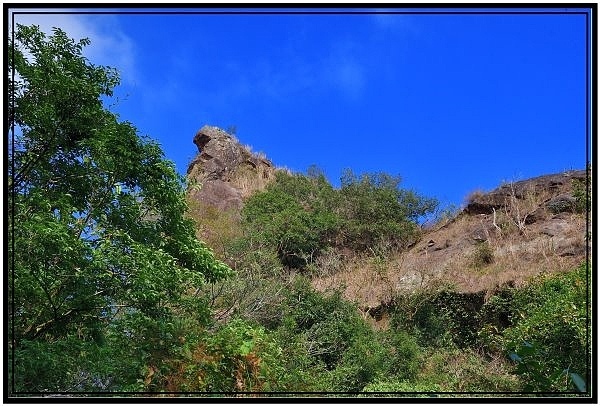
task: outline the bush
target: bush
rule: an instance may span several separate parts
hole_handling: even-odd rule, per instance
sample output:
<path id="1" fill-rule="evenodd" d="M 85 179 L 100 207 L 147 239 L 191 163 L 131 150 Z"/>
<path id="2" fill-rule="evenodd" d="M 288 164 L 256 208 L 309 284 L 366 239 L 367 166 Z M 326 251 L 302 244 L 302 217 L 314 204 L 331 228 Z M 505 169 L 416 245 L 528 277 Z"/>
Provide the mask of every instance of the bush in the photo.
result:
<path id="1" fill-rule="evenodd" d="M 591 281 L 587 267 L 583 265 L 573 271 L 564 274 L 548 276 L 541 276 L 526 287 L 518 290 L 515 294 L 513 305 L 518 315 L 513 325 L 502 332 L 505 353 L 516 354 L 532 365 L 540 365 L 534 372 L 516 364 L 516 371 L 523 377 L 527 389 L 543 391 L 566 391 L 573 390 L 572 383 L 561 380 L 561 371 L 566 369 L 582 377 L 589 383 L 590 364 L 591 334 L 588 318 L 590 311 L 591 298 L 585 294 Z M 535 350 L 529 351 L 532 346 Z"/>
<path id="2" fill-rule="evenodd" d="M 520 390 L 519 382 L 510 372 L 510 366 L 501 360 L 491 360 L 472 349 L 458 349 L 433 349 L 425 355 L 425 365 L 413 380 L 422 384 L 438 386 L 441 391 L 454 392 L 510 392 Z"/>
<path id="3" fill-rule="evenodd" d="M 392 314 L 392 327 L 397 330 L 409 332 L 419 338 L 423 345 L 437 347 L 451 347 L 455 345 L 461 347 L 467 347 L 475 344 L 477 337 L 477 332 L 480 326 L 479 314 L 483 301 L 483 292 L 474 294 L 455 292 L 451 290 L 444 289 L 440 290 L 422 290 L 396 297 Z"/>
<path id="4" fill-rule="evenodd" d="M 341 178 L 340 203 L 339 211 L 343 220 L 343 226 L 342 239 L 345 245 L 360 251 L 375 247 L 385 240 L 398 248 L 403 248 L 414 242 L 418 234 L 417 221 L 425 215 L 433 212 L 437 206 L 437 200 L 422 197 L 411 191 L 400 189 L 399 185 L 402 179 L 398 176 L 394 177 L 384 173 L 364 174 L 360 177 L 355 175 L 351 170 L 346 170 Z"/>
<path id="5" fill-rule="evenodd" d="M 222 392 L 259 391 L 281 371 L 276 359 L 281 350 L 277 343 L 260 327 L 254 326 L 239 319 L 234 319 L 211 332 L 201 330 L 195 340 L 185 341 L 183 347 L 177 356 L 171 357 L 169 370 L 161 371 L 150 365 L 145 371 L 144 385 L 146 389 L 165 390 L 172 392 Z"/>
<path id="6" fill-rule="evenodd" d="M 278 253 L 282 264 L 296 268 L 302 268 L 315 257 L 329 244 L 329 240 L 337 228 L 338 221 L 336 217 L 326 205 L 327 201 L 326 196 L 334 189 L 322 178 L 313 179 L 300 175 L 292 175 L 279 171 L 276 176 L 276 181 L 268 186 L 266 190 L 255 194 L 248 199 L 242 211 L 242 217 L 246 231 L 249 235 L 274 247 Z"/>
<path id="7" fill-rule="evenodd" d="M 352 392 L 360 392 L 367 384 L 389 372 L 389 366 L 388 362 L 391 354 L 391 348 L 384 345 L 371 334 L 362 334 L 355 338 L 353 343 L 343 355 L 335 369 L 331 371 L 330 378 L 330 386 L 333 391 Z"/>
<path id="8" fill-rule="evenodd" d="M 488 242 L 479 242 L 477 245 L 473 254 L 472 261 L 473 266 L 477 269 L 480 269 L 484 267 L 493 263 L 494 261 L 494 254 L 493 250 L 491 246 Z"/>
<path id="9" fill-rule="evenodd" d="M 402 249 L 415 240 L 419 231 L 417 221 L 435 209 L 437 202 L 433 199 L 425 199 L 410 191 L 399 189 L 400 178 L 384 174 L 364 175 L 358 179 L 350 170 L 343 175 L 341 189 L 336 190 L 329 184 L 322 173 L 313 168 L 308 176 L 283 172 L 277 172 L 275 182 L 270 184 L 265 190 L 250 197 L 243 208 L 242 215 L 244 227 L 249 236 L 269 244 L 276 249 L 283 265 L 295 268 L 304 268 L 328 248 L 349 247 L 357 251 L 363 251 L 383 245 Z"/>
<path id="10" fill-rule="evenodd" d="M 421 350 L 415 338 L 406 333 L 382 332 L 375 332 L 369 329 L 362 329 L 352 336 L 353 341 L 331 373 L 329 379 L 331 389 L 337 391 L 359 392 L 372 382 L 384 379 L 393 379 L 400 380 L 409 379 L 415 376 L 421 364 Z"/>
<path id="11" fill-rule="evenodd" d="M 418 290 L 411 293 L 400 295 L 394 299 L 394 305 L 391 311 L 391 328 L 396 331 L 402 332 L 403 331 L 415 336 L 425 346 L 446 346 L 452 342 L 450 328 L 451 324 L 451 320 L 448 314 L 441 313 L 435 303 L 439 292 L 427 290 Z"/>
<path id="12" fill-rule="evenodd" d="M 295 280 L 293 288 L 288 292 L 283 314 L 284 324 L 283 328 L 289 329 L 295 334 L 303 335 L 306 339 L 308 346 L 307 350 L 309 354 L 325 364 L 328 369 L 333 369 L 353 341 L 354 337 L 362 332 L 367 331 L 368 327 L 360 317 L 355 307 L 342 299 L 340 292 L 336 291 L 327 296 L 314 290 L 307 279 L 303 277 L 299 277 Z"/>

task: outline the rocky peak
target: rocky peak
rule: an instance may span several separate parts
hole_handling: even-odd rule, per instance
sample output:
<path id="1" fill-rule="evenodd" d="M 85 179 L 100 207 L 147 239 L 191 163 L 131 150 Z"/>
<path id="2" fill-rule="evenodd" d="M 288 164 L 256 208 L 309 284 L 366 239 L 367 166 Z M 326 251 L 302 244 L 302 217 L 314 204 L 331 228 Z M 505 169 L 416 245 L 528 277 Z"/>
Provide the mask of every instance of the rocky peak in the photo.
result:
<path id="1" fill-rule="evenodd" d="M 194 199 L 203 203 L 221 210 L 240 209 L 244 198 L 248 196 L 255 191 L 264 188 L 269 181 L 273 178 L 275 169 L 271 161 L 262 155 L 254 153 L 248 147 L 244 146 L 232 135 L 217 127 L 206 125 L 199 130 L 193 139 L 199 153 L 188 166 L 187 173 L 187 178 L 200 186 L 190 192 Z"/>

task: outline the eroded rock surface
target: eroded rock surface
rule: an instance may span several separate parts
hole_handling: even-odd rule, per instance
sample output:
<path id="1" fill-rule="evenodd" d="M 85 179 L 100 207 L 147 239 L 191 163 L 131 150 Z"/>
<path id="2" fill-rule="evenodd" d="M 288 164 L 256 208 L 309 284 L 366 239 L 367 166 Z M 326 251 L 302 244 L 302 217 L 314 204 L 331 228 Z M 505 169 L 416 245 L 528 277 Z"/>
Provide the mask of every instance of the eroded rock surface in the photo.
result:
<path id="1" fill-rule="evenodd" d="M 248 147 L 244 146 L 233 136 L 220 128 L 208 125 L 201 128 L 192 140 L 198 149 L 198 154 L 188 166 L 187 173 L 188 180 L 198 185 L 190 190 L 190 197 L 201 203 L 214 207 L 220 210 L 240 210 L 243 204 L 243 199 L 254 192 L 263 188 L 274 176 L 275 169 L 273 163 L 265 157 L 251 152 Z"/>

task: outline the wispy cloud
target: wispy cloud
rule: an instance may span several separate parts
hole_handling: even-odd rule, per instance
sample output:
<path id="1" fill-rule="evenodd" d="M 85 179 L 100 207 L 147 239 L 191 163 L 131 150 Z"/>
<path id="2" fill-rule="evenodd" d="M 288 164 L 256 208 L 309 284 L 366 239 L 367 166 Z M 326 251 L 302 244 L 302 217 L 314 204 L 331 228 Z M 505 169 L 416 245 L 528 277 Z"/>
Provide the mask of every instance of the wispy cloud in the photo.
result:
<path id="1" fill-rule="evenodd" d="M 328 54 L 319 58 L 312 59 L 308 56 L 299 56 L 288 59 L 262 59 L 249 66 L 238 66 L 230 62 L 228 67 L 219 70 L 231 72 L 231 80 L 222 88 L 217 91 L 221 98 L 245 98 L 249 96 L 265 98 L 276 102 L 280 102 L 297 97 L 301 94 L 319 94 L 327 93 L 335 97 L 345 98 L 349 100 L 355 100 L 361 96 L 367 84 L 367 67 L 363 62 L 359 53 L 354 53 L 352 47 L 340 44 L 332 45 Z"/>
<path id="2" fill-rule="evenodd" d="M 84 55 L 94 64 L 115 67 L 120 72 L 122 80 L 126 83 L 135 83 L 137 78 L 137 70 L 135 62 L 135 46 L 132 40 L 127 36 L 119 25 L 117 18 L 113 15 L 56 14 L 48 14 L 49 9 L 36 10 L 32 9 L 22 10 L 14 9 L 14 21 L 19 24 L 28 25 L 38 25 L 44 33 L 51 34 L 54 27 L 59 28 L 66 32 L 68 36 L 76 40 L 88 37 L 92 44 L 84 49 Z M 17 12 L 26 10 L 27 14 L 21 14 Z M 64 10 L 51 10 L 55 11 L 66 11 Z"/>

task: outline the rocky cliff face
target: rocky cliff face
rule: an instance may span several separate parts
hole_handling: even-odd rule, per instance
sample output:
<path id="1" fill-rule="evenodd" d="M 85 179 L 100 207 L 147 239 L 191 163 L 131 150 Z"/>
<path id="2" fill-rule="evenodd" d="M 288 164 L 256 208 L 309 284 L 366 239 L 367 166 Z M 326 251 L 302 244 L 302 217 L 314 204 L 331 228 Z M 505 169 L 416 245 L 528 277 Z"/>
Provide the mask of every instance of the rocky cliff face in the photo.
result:
<path id="1" fill-rule="evenodd" d="M 193 140 L 198 149 L 198 154 L 189 165 L 187 171 L 187 176 L 190 181 L 199 185 L 191 189 L 190 198 L 205 205 L 210 206 L 222 211 L 239 211 L 243 203 L 243 199 L 258 190 L 262 189 L 274 178 L 275 168 L 271 161 L 260 154 L 253 153 L 248 147 L 241 145 L 235 137 L 220 128 L 212 126 L 204 126 L 198 131 Z"/>

